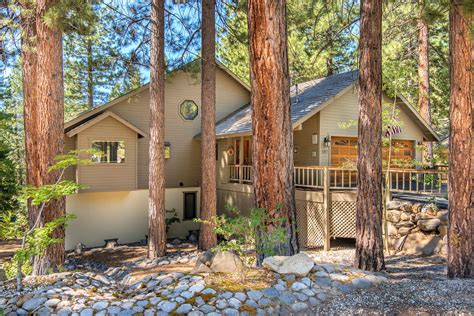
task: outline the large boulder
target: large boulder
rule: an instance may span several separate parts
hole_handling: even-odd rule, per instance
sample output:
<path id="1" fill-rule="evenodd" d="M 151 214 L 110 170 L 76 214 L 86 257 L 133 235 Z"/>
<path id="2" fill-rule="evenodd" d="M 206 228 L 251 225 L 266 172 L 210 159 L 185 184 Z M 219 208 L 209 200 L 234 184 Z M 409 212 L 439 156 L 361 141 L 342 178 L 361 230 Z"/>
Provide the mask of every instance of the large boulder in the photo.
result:
<path id="1" fill-rule="evenodd" d="M 420 230 L 418 227 L 410 227 L 412 228 L 404 227 L 400 227 L 400 230 L 399 228 L 398 233 L 402 236 L 412 233 L 414 233 Z"/>
<path id="2" fill-rule="evenodd" d="M 229 251 L 221 251 L 215 252 L 207 251 L 199 256 L 193 269 L 191 273 L 195 274 L 202 273 L 230 273 L 241 272 L 244 267 L 242 260 L 235 254 Z"/>
<path id="3" fill-rule="evenodd" d="M 402 221 L 395 225 L 398 228 L 404 227 L 407 228 L 412 228 L 416 226 L 413 222 L 409 221 Z"/>
<path id="4" fill-rule="evenodd" d="M 416 203 L 412 205 L 411 210 L 412 213 L 416 214 L 420 212 L 421 212 L 422 206 L 422 204 L 418 203 Z"/>
<path id="5" fill-rule="evenodd" d="M 407 221 L 411 220 L 411 216 L 412 214 L 408 212 L 401 212 L 400 215 L 400 219 L 403 221 Z"/>
<path id="6" fill-rule="evenodd" d="M 210 269 L 214 272 L 230 273 L 242 271 L 243 267 L 243 263 L 239 256 L 231 252 L 227 251 L 219 251 L 214 254 L 210 267 Z"/>
<path id="7" fill-rule="evenodd" d="M 437 218 L 440 219 L 441 223 L 446 225 L 448 224 L 449 216 L 449 211 L 447 210 L 439 210 L 437 214 Z"/>
<path id="8" fill-rule="evenodd" d="M 209 273 L 212 273 L 212 271 L 208 266 L 203 263 L 199 261 L 197 261 L 195 265 L 191 271 L 191 274 Z"/>
<path id="9" fill-rule="evenodd" d="M 436 216 L 439 209 L 438 209 L 437 205 L 433 203 L 429 203 L 429 204 L 424 205 L 421 210 L 421 213 L 427 214 L 432 216 Z"/>
<path id="10" fill-rule="evenodd" d="M 387 202 L 386 206 L 387 210 L 398 210 L 402 206 L 404 202 L 397 200 L 394 200 Z"/>
<path id="11" fill-rule="evenodd" d="M 423 231 L 429 232 L 437 230 L 438 226 L 442 223 L 441 222 L 439 219 L 435 218 L 433 219 L 423 219 L 418 221 L 417 223 L 419 228 Z"/>
<path id="12" fill-rule="evenodd" d="M 426 213 L 417 213 L 415 217 L 415 221 L 429 219 L 436 218 L 436 217 L 430 214 Z"/>
<path id="13" fill-rule="evenodd" d="M 398 230 L 395 225 L 391 222 L 387 222 L 388 236 L 397 236 L 398 234 Z"/>
<path id="14" fill-rule="evenodd" d="M 397 210 L 390 210 L 386 212 L 387 221 L 391 222 L 396 223 L 400 222 L 401 216 L 401 212 Z"/>
<path id="15" fill-rule="evenodd" d="M 404 253 L 412 255 L 422 255 L 427 256 L 432 255 L 438 253 L 442 250 L 443 244 L 442 238 L 433 234 L 429 235 L 425 234 L 421 232 L 417 232 L 408 235 L 401 238 L 397 244 L 397 247 L 401 245 L 403 240 L 403 248 L 401 249 Z"/>
<path id="16" fill-rule="evenodd" d="M 264 267 L 280 274 L 294 274 L 300 276 L 306 276 L 314 266 L 314 262 L 307 254 L 303 253 L 299 253 L 292 256 L 274 256 L 265 258 L 262 264 Z"/>

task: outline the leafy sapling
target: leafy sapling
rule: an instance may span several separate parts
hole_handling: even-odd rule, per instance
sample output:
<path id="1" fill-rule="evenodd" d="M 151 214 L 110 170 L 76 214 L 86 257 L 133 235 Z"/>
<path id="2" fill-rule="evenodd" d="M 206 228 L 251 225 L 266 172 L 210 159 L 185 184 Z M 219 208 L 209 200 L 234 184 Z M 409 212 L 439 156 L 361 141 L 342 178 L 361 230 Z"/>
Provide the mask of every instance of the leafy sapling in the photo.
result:
<path id="1" fill-rule="evenodd" d="M 85 187 L 72 181 L 64 180 L 64 175 L 67 168 L 78 165 L 86 165 L 91 164 L 91 160 L 87 158 L 82 158 L 83 155 L 96 155 L 101 153 L 91 148 L 90 150 L 80 150 L 72 151 L 67 154 L 55 157 L 55 164 L 50 167 L 48 171 L 58 170 L 59 174 L 55 182 L 51 184 L 47 184 L 39 187 L 27 186 L 23 188 L 22 199 L 25 205 L 29 202 L 33 206 L 37 207 L 38 212 L 30 228 L 28 224 L 26 208 L 20 209 L 14 214 L 10 213 L 1 220 L 0 225 L 0 237 L 5 239 L 14 238 L 21 238 L 21 246 L 16 252 L 10 264 L 5 267 L 10 276 L 16 275 L 17 285 L 17 290 L 21 292 L 23 272 L 27 273 L 31 271 L 29 264 L 31 258 L 35 256 L 41 256 L 50 245 L 62 242 L 62 238 L 53 238 L 52 234 L 57 228 L 68 225 L 66 223 L 76 217 L 72 214 L 68 214 L 41 225 L 44 210 L 47 204 L 54 200 L 78 192 L 76 191 Z"/>

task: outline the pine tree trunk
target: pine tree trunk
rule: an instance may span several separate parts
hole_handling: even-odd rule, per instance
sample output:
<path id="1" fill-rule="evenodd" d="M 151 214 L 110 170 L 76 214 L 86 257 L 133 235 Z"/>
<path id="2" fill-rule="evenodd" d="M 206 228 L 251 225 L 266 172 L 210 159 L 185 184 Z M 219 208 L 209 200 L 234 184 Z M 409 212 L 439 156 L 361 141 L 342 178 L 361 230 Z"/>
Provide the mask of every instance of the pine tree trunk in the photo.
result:
<path id="1" fill-rule="evenodd" d="M 149 155 L 149 228 L 148 251 L 148 259 L 164 256 L 166 252 L 166 226 L 165 219 L 166 215 L 165 206 L 165 159 L 164 152 L 165 146 L 164 129 L 165 121 L 164 117 L 165 105 L 164 92 L 165 79 L 164 48 L 164 0 L 153 0 L 151 3 L 151 39 L 150 62 L 150 132 Z"/>
<path id="2" fill-rule="evenodd" d="M 253 130 L 253 182 L 256 207 L 265 209 L 270 218 L 282 218 L 287 220 L 283 223 L 268 222 L 267 227 L 269 233 L 276 227 L 281 226 L 286 230 L 287 241 L 274 247 L 280 255 L 292 255 L 298 252 L 296 225 L 295 192 L 293 178 L 293 135 L 290 108 L 290 83 L 288 67 L 286 1 L 256 0 L 248 0 L 248 22 L 249 30 L 252 118 Z M 259 265 L 267 254 L 257 253 L 257 262 Z"/>
<path id="3" fill-rule="evenodd" d="M 382 236 L 382 149 L 381 139 L 382 131 L 382 76 L 381 53 L 381 32 L 382 0 L 361 0 L 360 36 L 359 45 L 359 111 L 358 134 L 358 153 L 357 168 L 358 172 L 357 189 L 356 244 L 355 267 L 371 271 L 379 271 L 384 269 L 384 260 Z"/>
<path id="4" fill-rule="evenodd" d="M 34 7 L 31 2 L 26 1 L 22 4 L 21 11 L 21 23 L 22 33 L 21 54 L 23 102 L 24 108 L 24 122 L 25 144 L 26 172 L 26 181 L 28 185 L 37 187 L 41 185 L 41 174 L 38 155 L 39 150 L 38 148 L 39 142 L 35 141 L 39 138 L 38 123 L 38 111 L 36 95 L 36 78 L 37 66 L 36 43 L 36 27 Z M 30 227 L 32 227 L 38 215 L 38 207 L 32 205 L 28 202 L 28 214 Z"/>
<path id="5" fill-rule="evenodd" d="M 203 0 L 202 5 L 202 62 L 201 113 L 202 136 L 201 149 L 201 203 L 200 216 L 203 221 L 210 221 L 212 217 L 216 215 L 217 202 L 216 181 L 216 169 L 215 150 L 216 146 L 215 127 L 215 94 L 216 86 L 215 71 L 216 67 L 215 58 L 215 0 Z M 203 250 L 208 250 L 217 245 L 217 239 L 211 224 L 204 222 L 200 226 L 199 248 Z"/>
<path id="6" fill-rule="evenodd" d="M 87 77 L 88 75 L 87 81 L 87 85 L 88 105 L 88 109 L 92 109 L 94 106 L 94 84 L 93 77 L 94 79 L 93 58 L 92 41 L 89 37 L 87 40 Z"/>
<path id="7" fill-rule="evenodd" d="M 418 43 L 418 96 L 419 94 L 418 104 L 419 110 L 422 117 L 430 126 L 432 122 L 431 118 L 430 95 L 429 65 L 429 55 L 428 51 L 429 45 L 429 29 L 428 24 L 423 15 L 424 10 L 422 7 L 419 19 L 418 28 L 419 26 Z M 430 141 L 426 146 L 425 160 L 428 160 L 430 166 L 432 165 L 433 151 L 432 143 Z"/>
<path id="8" fill-rule="evenodd" d="M 49 172 L 48 168 L 55 163 L 55 157 L 64 152 L 64 106 L 62 60 L 62 36 L 60 31 L 49 27 L 43 22 L 43 17 L 46 11 L 54 5 L 57 1 L 45 0 L 38 0 L 36 9 L 37 49 L 37 98 L 39 138 L 38 158 L 40 165 L 42 184 L 51 184 L 57 181 L 59 174 L 59 170 Z M 44 274 L 51 270 L 56 271 L 64 262 L 64 241 L 49 246 L 44 255 L 34 259 L 33 274 Z M 42 225 L 65 215 L 65 198 L 60 198 L 47 204 L 43 212 Z M 64 227 L 60 227 L 52 233 L 52 237 L 64 239 L 65 235 Z"/>
<path id="9" fill-rule="evenodd" d="M 461 0 L 452 0 L 450 14 L 450 79 L 451 85 L 450 108 L 449 168 L 449 187 L 448 191 L 449 207 L 448 254 L 448 277 L 474 277 L 472 260 L 473 244 L 473 230 L 472 217 L 474 205 L 473 160 L 473 90 L 474 83 L 473 76 L 473 44 L 470 35 L 470 28 L 472 21 L 472 17 L 463 12 L 464 8 Z"/>

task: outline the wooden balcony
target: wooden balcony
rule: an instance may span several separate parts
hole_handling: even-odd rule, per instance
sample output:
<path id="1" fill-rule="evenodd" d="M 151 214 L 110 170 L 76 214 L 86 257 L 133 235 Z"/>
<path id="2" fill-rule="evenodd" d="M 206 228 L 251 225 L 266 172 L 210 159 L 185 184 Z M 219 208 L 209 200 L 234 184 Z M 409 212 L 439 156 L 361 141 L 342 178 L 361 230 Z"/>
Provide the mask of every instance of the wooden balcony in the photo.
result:
<path id="1" fill-rule="evenodd" d="M 390 192 L 432 195 L 444 195 L 447 191 L 448 179 L 447 170 L 430 170 L 398 169 L 394 168 L 389 170 L 388 174 L 389 178 Z M 334 167 L 322 166 L 295 166 L 294 171 L 294 180 L 296 188 L 305 189 L 324 189 L 326 185 L 332 190 L 355 190 L 357 187 L 357 170 Z M 252 174 L 252 166 L 248 165 L 229 165 L 229 182 L 233 183 L 252 184 L 253 179 Z M 385 179 L 387 172 L 385 169 L 383 173 Z"/>

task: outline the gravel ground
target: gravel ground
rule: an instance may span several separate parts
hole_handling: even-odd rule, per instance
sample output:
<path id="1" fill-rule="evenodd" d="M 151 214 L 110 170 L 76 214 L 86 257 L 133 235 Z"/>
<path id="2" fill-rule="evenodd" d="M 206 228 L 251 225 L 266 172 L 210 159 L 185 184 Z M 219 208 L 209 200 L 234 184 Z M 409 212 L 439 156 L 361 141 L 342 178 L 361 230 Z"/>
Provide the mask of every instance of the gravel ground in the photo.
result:
<path id="1" fill-rule="evenodd" d="M 450 280 L 446 278 L 446 258 L 437 256 L 429 257 L 407 256 L 386 257 L 387 272 L 390 277 L 389 282 L 367 290 L 358 290 L 328 301 L 314 309 L 311 314 L 334 315 L 429 315 L 433 314 L 440 315 L 474 315 L 474 279 L 460 279 Z M 352 261 L 354 250 L 339 250 L 325 254 L 321 252 L 321 261 L 346 262 Z"/>

